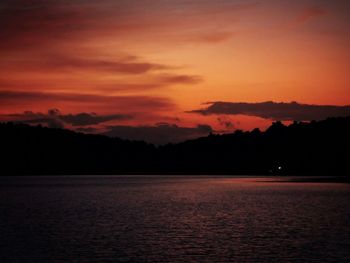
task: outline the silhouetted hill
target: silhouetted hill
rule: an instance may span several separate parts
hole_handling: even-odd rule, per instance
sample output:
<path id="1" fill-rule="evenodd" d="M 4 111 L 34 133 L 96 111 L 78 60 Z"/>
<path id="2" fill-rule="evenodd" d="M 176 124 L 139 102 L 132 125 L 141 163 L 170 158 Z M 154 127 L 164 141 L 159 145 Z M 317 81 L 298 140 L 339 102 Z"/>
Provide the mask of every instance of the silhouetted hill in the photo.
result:
<path id="1" fill-rule="evenodd" d="M 264 133 L 257 129 L 249 132 L 237 131 L 233 134 L 219 135 L 213 135 L 177 144 L 170 144 L 158 147 L 144 142 L 129 141 L 98 135 L 89 135 L 61 129 L 51 129 L 39 126 L 31 126 L 22 124 L 0 123 L 1 163 L 1 175 L 20 174 L 26 175 L 35 174 L 181 174 L 253 174 L 257 175 L 274 174 L 307 175 L 350 175 L 350 117 L 343 118 L 332 118 L 322 121 L 306 123 L 296 122 L 288 126 L 276 121 Z"/>

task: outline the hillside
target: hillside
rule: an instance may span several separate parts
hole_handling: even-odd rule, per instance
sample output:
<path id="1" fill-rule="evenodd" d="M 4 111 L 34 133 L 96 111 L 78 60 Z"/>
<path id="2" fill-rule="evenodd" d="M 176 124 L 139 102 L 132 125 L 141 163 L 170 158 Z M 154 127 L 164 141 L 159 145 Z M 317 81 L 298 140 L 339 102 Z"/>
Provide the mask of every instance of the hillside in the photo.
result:
<path id="1" fill-rule="evenodd" d="M 177 144 L 170 144 L 157 147 L 144 142 L 130 141 L 98 135 L 89 135 L 62 129 L 51 129 L 40 126 L 31 126 L 22 124 L 6 123 L 0 123 L 1 165 L 1 175 L 7 175 L 18 174 L 23 175 L 38 174 L 42 175 L 63 174 L 218 174 L 241 174 L 262 175 L 271 174 L 306 175 L 327 175 L 334 176 L 350 174 L 350 117 L 343 118 L 332 118 L 322 121 L 306 123 L 295 122 L 288 126 L 276 121 L 264 133 L 257 129 L 249 132 L 237 131 L 233 134 L 219 135 L 213 135 Z"/>

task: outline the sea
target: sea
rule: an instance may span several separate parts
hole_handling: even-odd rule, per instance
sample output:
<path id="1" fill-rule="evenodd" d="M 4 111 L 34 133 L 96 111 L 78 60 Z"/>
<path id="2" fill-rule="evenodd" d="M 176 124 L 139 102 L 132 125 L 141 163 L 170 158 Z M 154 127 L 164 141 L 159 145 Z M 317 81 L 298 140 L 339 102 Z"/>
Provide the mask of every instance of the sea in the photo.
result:
<path id="1" fill-rule="evenodd" d="M 177 176 L 0 176 L 0 262 L 224 262 L 350 262 L 350 184 L 323 180 L 295 180 L 289 177 Z"/>

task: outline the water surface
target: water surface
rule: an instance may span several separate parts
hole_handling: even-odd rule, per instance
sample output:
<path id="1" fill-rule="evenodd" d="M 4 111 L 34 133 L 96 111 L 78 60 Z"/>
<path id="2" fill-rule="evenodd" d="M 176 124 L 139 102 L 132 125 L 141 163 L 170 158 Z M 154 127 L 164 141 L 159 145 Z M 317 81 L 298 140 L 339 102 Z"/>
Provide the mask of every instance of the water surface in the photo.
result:
<path id="1" fill-rule="evenodd" d="M 0 177 L 0 262 L 321 262 L 350 262 L 350 185 L 339 183 L 297 182 L 284 182 L 284 178 L 165 177 L 156 176 L 118 177 L 94 176 L 66 177 Z"/>

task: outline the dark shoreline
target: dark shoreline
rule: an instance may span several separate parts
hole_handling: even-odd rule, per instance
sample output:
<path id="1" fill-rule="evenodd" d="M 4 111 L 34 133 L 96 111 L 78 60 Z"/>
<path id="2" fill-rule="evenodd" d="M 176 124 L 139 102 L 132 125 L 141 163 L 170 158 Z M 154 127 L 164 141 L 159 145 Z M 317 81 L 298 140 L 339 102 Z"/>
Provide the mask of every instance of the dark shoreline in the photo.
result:
<path id="1" fill-rule="evenodd" d="M 350 183 L 350 176 L 323 176 L 301 175 L 236 175 L 220 175 L 200 174 L 202 175 L 190 174 L 185 175 L 179 174 L 162 174 L 164 175 L 156 174 L 139 174 L 111 175 L 107 174 L 103 175 L 94 175 L 96 174 L 86 175 L 79 174 L 71 175 L 44 175 L 40 174 L 36 175 L 23 175 L 17 174 L 15 175 L 0 175 L 0 179 L 23 178 L 29 179 L 30 178 L 67 178 L 78 179 L 87 178 L 99 178 L 103 179 L 114 178 L 131 178 L 135 179 L 140 178 L 166 178 L 199 179 L 203 178 L 212 179 L 272 179 L 270 180 L 258 180 L 255 182 L 278 183 Z"/>
<path id="2" fill-rule="evenodd" d="M 286 176 L 285 178 L 282 176 L 277 177 L 282 180 L 263 181 L 266 182 L 286 183 L 350 183 L 350 177 L 348 176 Z"/>
<path id="3" fill-rule="evenodd" d="M 265 132 L 258 129 L 247 132 L 237 130 L 231 134 L 216 135 L 212 134 L 207 137 L 186 141 L 181 143 L 158 146 L 142 142 L 123 140 L 119 138 L 111 138 L 100 135 L 89 135 L 61 129 L 51 129 L 40 126 L 33 126 L 11 123 L 0 123 L 0 144 L 2 148 L 0 155 L 2 163 L 0 168 L 1 174 L 16 175 L 54 175 L 85 174 L 134 175 L 142 174 L 153 175 L 231 175 L 302 176 L 329 176 L 350 175 L 350 117 L 330 118 L 326 120 L 308 123 L 296 122 L 287 126 L 279 122 L 275 122 Z"/>

